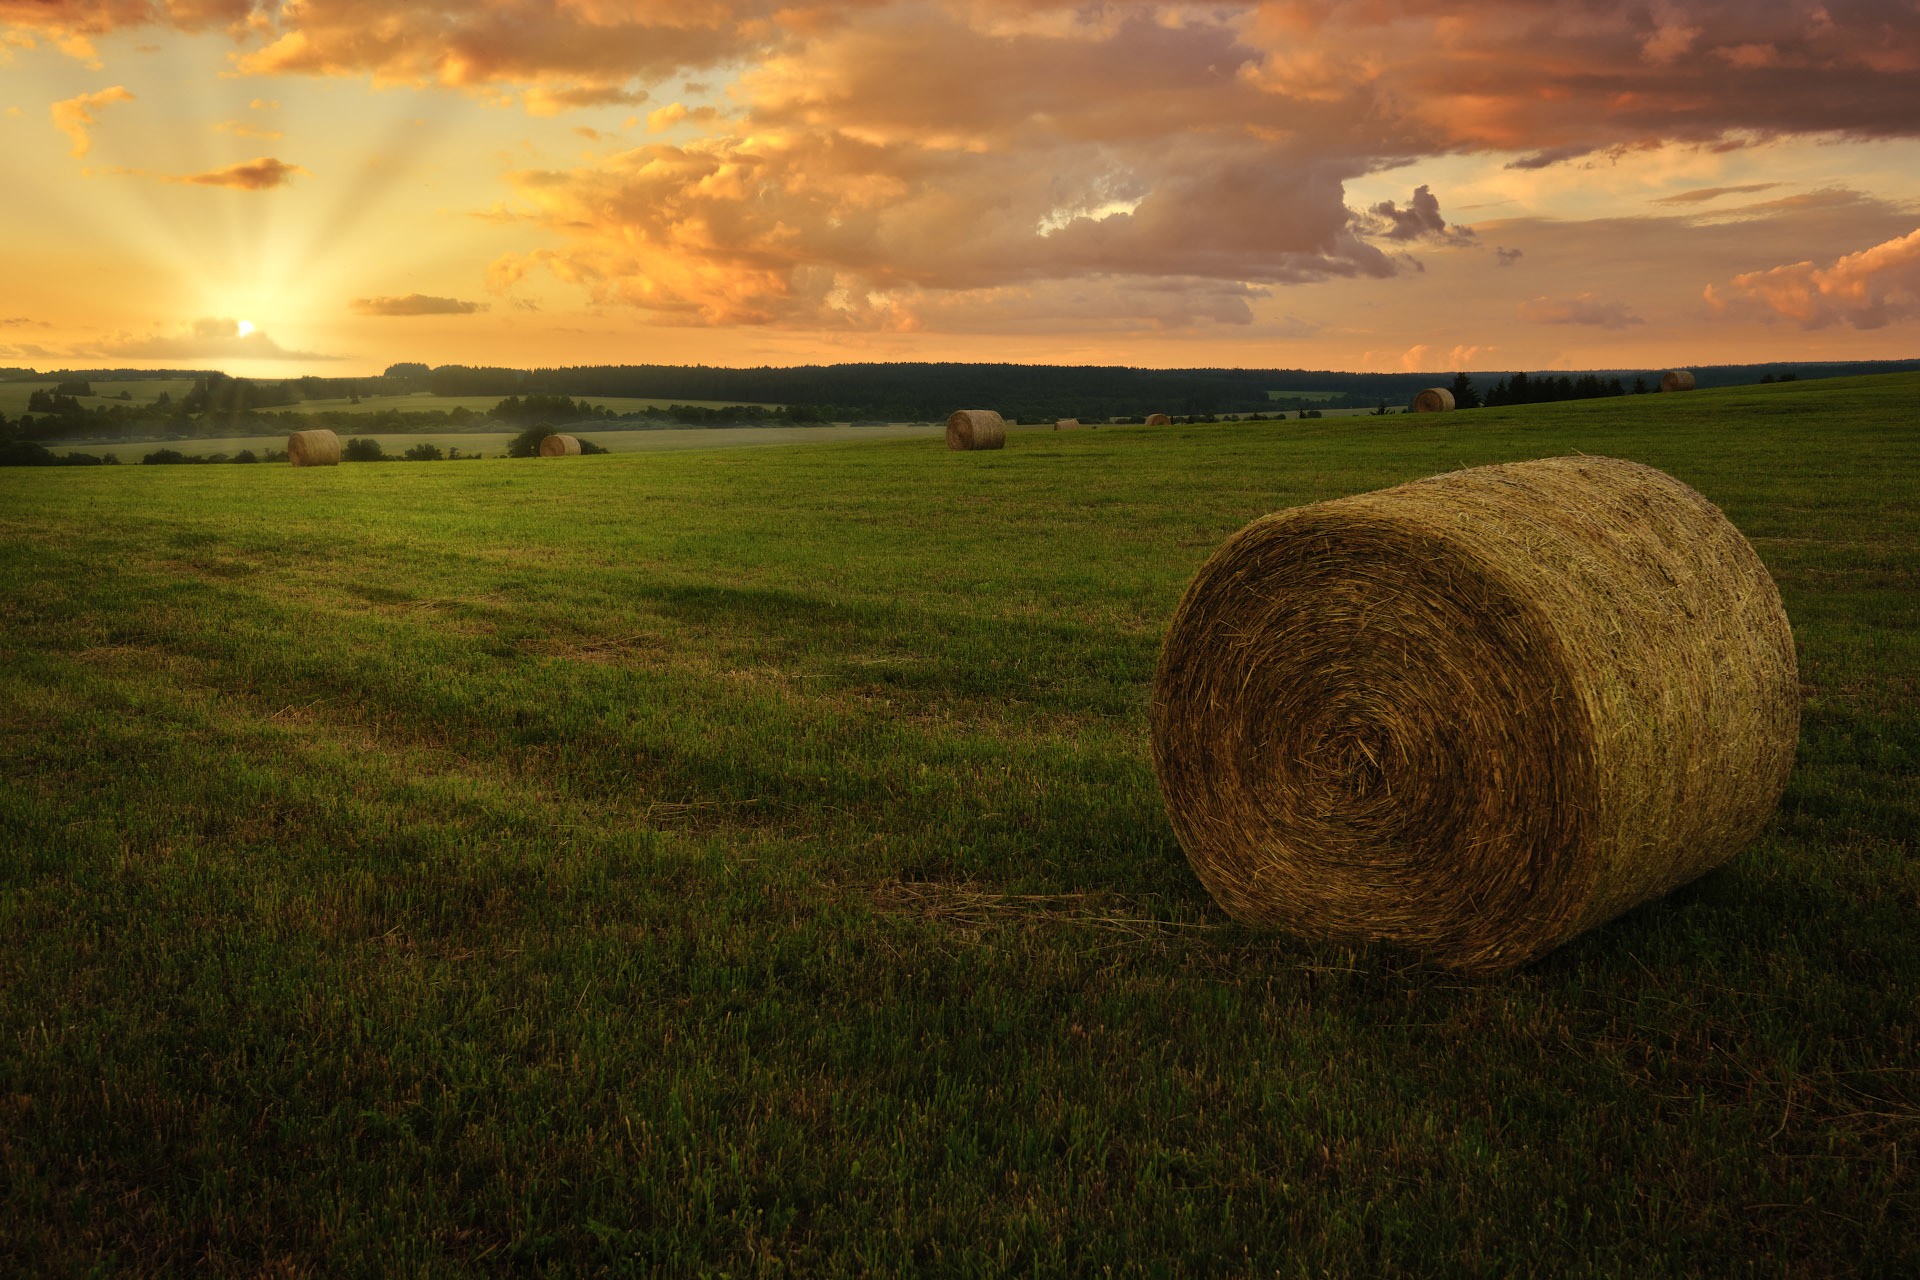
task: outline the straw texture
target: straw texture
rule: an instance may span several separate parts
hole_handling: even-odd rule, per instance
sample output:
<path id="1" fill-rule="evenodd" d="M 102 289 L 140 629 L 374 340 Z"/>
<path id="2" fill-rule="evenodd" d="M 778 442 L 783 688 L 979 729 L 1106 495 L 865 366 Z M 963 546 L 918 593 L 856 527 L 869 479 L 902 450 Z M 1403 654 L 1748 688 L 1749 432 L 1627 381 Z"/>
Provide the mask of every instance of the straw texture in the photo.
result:
<path id="1" fill-rule="evenodd" d="M 1056 421 L 1054 429 L 1059 431 L 1080 429 L 1082 423 L 1076 418 L 1061 418 Z"/>
<path id="2" fill-rule="evenodd" d="M 1236 920 L 1319 936 L 1403 944 L 1442 964 L 1482 972 L 1517 965 L 1722 863 L 1753 840 L 1778 804 L 1798 741 L 1799 695 L 1792 635 L 1774 583 L 1745 539 L 1710 501 L 1667 475 L 1632 462 L 1579 456 L 1473 469 L 1266 516 L 1227 540 L 1199 572 L 1180 604 L 1162 649 L 1151 708 L 1154 763 L 1175 830 L 1199 879 Z"/>
<path id="3" fill-rule="evenodd" d="M 542 438 L 539 448 L 539 453 L 542 458 L 580 456 L 581 452 L 580 443 L 575 436 L 555 433 Z"/>
<path id="4" fill-rule="evenodd" d="M 1676 370 L 1663 373 L 1660 384 L 1660 391 L 1667 392 L 1689 391 L 1695 389 L 1695 378 L 1692 372 L 1684 370 Z"/>
<path id="5" fill-rule="evenodd" d="M 1150 426 L 1169 426 L 1172 421 L 1169 415 L 1162 413 L 1157 413 L 1146 416 L 1145 425 Z"/>
<path id="6" fill-rule="evenodd" d="M 1000 414 L 991 410 L 957 410 L 949 417 L 946 429 L 947 448 L 958 451 L 1004 448 L 1007 426 Z"/>
<path id="7" fill-rule="evenodd" d="M 287 450 L 289 463 L 295 467 L 332 466 L 340 464 L 342 457 L 342 444 L 336 433 L 328 429 L 312 429 L 295 432 L 288 437 Z"/>
<path id="8" fill-rule="evenodd" d="M 1437 387 L 1423 390 L 1414 399 L 1413 408 L 1416 413 L 1427 413 L 1451 411 L 1456 407 L 1455 399 L 1450 388 Z"/>

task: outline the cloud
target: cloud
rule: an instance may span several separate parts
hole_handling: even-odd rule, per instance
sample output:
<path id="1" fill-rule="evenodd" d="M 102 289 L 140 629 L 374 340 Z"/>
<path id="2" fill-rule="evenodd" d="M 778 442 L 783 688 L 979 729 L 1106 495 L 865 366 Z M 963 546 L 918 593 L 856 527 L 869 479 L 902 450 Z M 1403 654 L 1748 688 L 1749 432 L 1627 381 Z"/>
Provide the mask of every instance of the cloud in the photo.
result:
<path id="1" fill-rule="evenodd" d="M 48 322 L 25 317 L 0 317 L 0 328 L 20 328 L 33 327 L 40 328 L 49 327 Z"/>
<path id="2" fill-rule="evenodd" d="M 445 297 L 429 296 L 416 293 L 400 297 L 378 297 L 355 299 L 348 305 L 355 313 L 368 316 L 403 317 L 438 315 L 468 315 L 488 310 L 488 304 Z"/>
<path id="3" fill-rule="evenodd" d="M 1496 262 L 1499 267 L 1510 267 L 1522 257 L 1524 256 L 1523 251 L 1517 248 L 1496 247 Z"/>
<path id="4" fill-rule="evenodd" d="M 163 178 L 167 181 L 193 185 L 214 186 L 249 191 L 269 190 L 286 184 L 299 176 L 311 176 L 302 166 L 291 165 L 271 157 L 261 157 L 203 173 Z"/>
<path id="5" fill-rule="evenodd" d="M 1459 242 L 1472 239 L 1474 234 L 1468 228 L 1450 227 L 1441 214 L 1438 200 L 1425 184 L 1416 188 L 1407 206 L 1401 210 L 1392 199 L 1370 206 L 1367 212 L 1371 216 L 1374 233 L 1392 241 L 1429 240 L 1443 242 Z"/>
<path id="6" fill-rule="evenodd" d="M 1920 229 L 1841 258 L 1825 269 L 1805 261 L 1734 276 L 1724 292 L 1709 284 L 1705 291 L 1706 300 L 1722 315 L 1735 310 L 1788 319 L 1809 330 L 1841 324 L 1868 331 L 1920 316 Z"/>
<path id="7" fill-rule="evenodd" d="M 1591 326 L 1612 330 L 1617 330 L 1644 323 L 1640 317 L 1631 313 L 1624 304 L 1617 302 L 1599 302 L 1591 293 L 1583 293 L 1572 298 L 1558 299 L 1539 297 L 1520 303 L 1516 309 L 1518 318 L 1529 323 Z"/>
<path id="8" fill-rule="evenodd" d="M 235 360 L 274 359 L 309 362 L 336 361 L 344 357 L 285 349 L 259 329 L 244 330 L 238 319 L 211 317 L 194 320 L 174 331 L 138 336 L 121 334 L 100 345 L 96 354 L 137 359 L 202 360 Z"/>
<path id="9" fill-rule="evenodd" d="M 1786 136 L 1920 137 L 1920 23 L 1901 20 L 1912 0 L 1479 0 L 1304 0 L 1172 5 L 1074 0 L 444 0 L 0 0 L 0 25 L 86 37 L 133 25 L 231 29 L 242 74 L 367 77 L 377 84 L 436 85 L 541 114 L 628 107 L 685 83 L 684 98 L 644 115 L 651 145 L 508 177 L 533 244 L 495 265 L 489 285 L 504 296 L 535 272 L 572 285 L 598 304 L 635 306 L 668 323 L 852 327 L 972 325 L 997 312 L 1005 324 L 1075 324 L 1076 298 L 1142 310 L 1113 318 L 1142 327 L 1258 323 L 1261 294 L 1298 282 L 1388 278 L 1417 268 L 1405 250 L 1469 237 L 1440 213 L 1448 192 L 1415 168 L 1412 200 L 1348 207 L 1355 180 L 1432 157 L 1485 155 L 1521 171 L 1621 162 L 1673 143 L 1710 153 Z M 1526 304 L 1602 318 L 1541 323 L 1634 323 L 1578 296 Z M 1192 307 L 1165 305 L 1159 287 L 1175 280 L 1202 294 Z M 1668 201 L 1690 207 L 1745 190 L 1704 187 Z M 1616 287 L 1600 278 L 1565 283 L 1565 293 Z"/>
<path id="10" fill-rule="evenodd" d="M 1548 168 L 1560 163 L 1592 154 L 1597 148 L 1591 145 L 1577 143 L 1543 149 L 1514 160 L 1504 166 L 1509 170 L 1538 170 Z"/>
<path id="11" fill-rule="evenodd" d="M 1726 195 L 1749 194 L 1773 189 L 1783 185 L 1777 182 L 1761 182 L 1728 186 L 1720 186 L 1696 189 L 1657 199 L 1654 203 L 1674 205 L 1689 205 L 1705 203 Z"/>
<path id="12" fill-rule="evenodd" d="M 83 93 L 73 98 L 55 102 L 50 105 L 50 115 L 55 128 L 72 138 L 71 158 L 85 158 L 91 148 L 90 128 L 98 123 L 97 111 L 108 105 L 135 100 L 135 95 L 123 86 L 116 85 L 94 93 Z"/>

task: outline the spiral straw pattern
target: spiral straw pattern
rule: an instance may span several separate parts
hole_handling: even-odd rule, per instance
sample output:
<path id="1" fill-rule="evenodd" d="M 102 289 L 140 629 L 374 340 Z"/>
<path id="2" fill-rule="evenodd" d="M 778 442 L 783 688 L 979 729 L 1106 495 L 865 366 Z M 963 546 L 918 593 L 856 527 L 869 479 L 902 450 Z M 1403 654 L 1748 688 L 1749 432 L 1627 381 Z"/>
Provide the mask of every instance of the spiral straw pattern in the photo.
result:
<path id="1" fill-rule="evenodd" d="M 1677 480 L 1634 462 L 1582 456 L 1479 468 L 1266 516 L 1229 539 L 1200 570 L 1178 608 L 1162 650 L 1152 702 L 1153 758 L 1174 827 L 1200 881 L 1235 919 L 1331 938 L 1395 942 L 1451 967 L 1493 971 L 1533 959 L 1582 931 L 1713 869 L 1753 840 L 1776 807 L 1797 746 L 1799 694 L 1792 635 L 1776 588 L 1753 550 L 1717 507 Z"/>

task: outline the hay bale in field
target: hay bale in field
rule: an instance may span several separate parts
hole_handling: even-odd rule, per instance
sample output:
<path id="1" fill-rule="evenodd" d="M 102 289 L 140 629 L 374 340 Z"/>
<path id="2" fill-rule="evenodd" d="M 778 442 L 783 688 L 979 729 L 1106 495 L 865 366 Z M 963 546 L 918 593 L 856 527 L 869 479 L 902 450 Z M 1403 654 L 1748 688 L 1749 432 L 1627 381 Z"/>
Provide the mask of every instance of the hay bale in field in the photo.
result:
<path id="1" fill-rule="evenodd" d="M 575 436 L 555 433 L 542 438 L 539 448 L 539 453 L 542 458 L 580 456 L 581 452 L 580 442 Z"/>
<path id="2" fill-rule="evenodd" d="M 948 418 L 946 429 L 946 440 L 949 449 L 958 451 L 1000 449 L 1004 447 L 1006 435 L 1006 424 L 1000 414 L 991 410 L 957 410 Z"/>
<path id="3" fill-rule="evenodd" d="M 1436 387 L 1423 390 L 1413 400 L 1413 410 L 1417 413 L 1429 413 L 1451 411 L 1456 407 L 1453 392 L 1448 388 Z"/>
<path id="4" fill-rule="evenodd" d="M 339 465 L 342 459 L 342 444 L 336 433 L 328 429 L 312 429 L 290 433 L 287 443 L 288 462 L 295 467 L 332 466 Z"/>
<path id="5" fill-rule="evenodd" d="M 1159 658 L 1151 710 L 1154 763 L 1176 832 L 1199 879 L 1235 919 L 1320 936 L 1399 943 L 1451 967 L 1487 971 L 1519 964 L 1726 861 L 1757 835 L 1777 805 L 1795 754 L 1800 702 L 1793 638 L 1775 584 L 1742 534 L 1704 497 L 1663 473 L 1629 461 L 1577 456 L 1471 469 L 1262 517 L 1225 542 L 1195 576 L 1179 606 Z"/>
<path id="6" fill-rule="evenodd" d="M 1689 391 L 1695 389 L 1695 378 L 1692 372 L 1684 370 L 1673 370 L 1663 374 L 1660 381 L 1660 391 L 1665 392 Z"/>
<path id="7" fill-rule="evenodd" d="M 1054 429 L 1058 431 L 1080 429 L 1082 423 L 1076 418 L 1061 418 L 1056 421 Z"/>
<path id="8" fill-rule="evenodd" d="M 1155 413 L 1147 416 L 1145 420 L 1145 426 L 1171 426 L 1172 420 L 1169 415 L 1162 413 Z"/>

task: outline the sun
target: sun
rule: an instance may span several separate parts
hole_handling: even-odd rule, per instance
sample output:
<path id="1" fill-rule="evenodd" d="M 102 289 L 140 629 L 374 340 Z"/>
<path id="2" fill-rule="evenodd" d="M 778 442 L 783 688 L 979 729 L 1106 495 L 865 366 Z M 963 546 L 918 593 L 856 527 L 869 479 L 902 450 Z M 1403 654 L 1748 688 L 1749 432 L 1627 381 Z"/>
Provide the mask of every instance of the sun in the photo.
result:
<path id="1" fill-rule="evenodd" d="M 242 319 L 237 322 L 237 336 L 241 338 L 246 338 L 255 332 L 255 325 L 249 320 Z"/>

